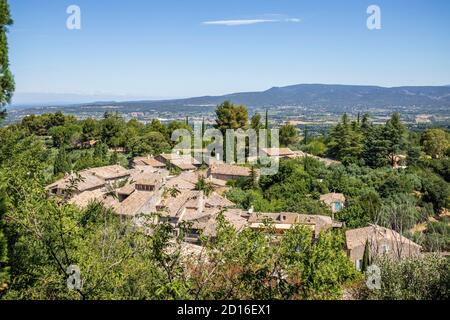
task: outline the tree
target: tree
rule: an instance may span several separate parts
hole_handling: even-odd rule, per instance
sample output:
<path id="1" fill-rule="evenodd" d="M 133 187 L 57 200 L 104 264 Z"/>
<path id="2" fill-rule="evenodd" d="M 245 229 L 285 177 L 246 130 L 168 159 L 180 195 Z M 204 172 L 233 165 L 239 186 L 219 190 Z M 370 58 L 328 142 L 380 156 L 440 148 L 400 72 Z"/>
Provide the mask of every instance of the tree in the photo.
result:
<path id="1" fill-rule="evenodd" d="M 91 118 L 87 118 L 89 119 L 84 120 L 82 126 L 82 133 L 81 138 L 82 142 L 87 142 L 91 140 L 97 140 L 99 137 L 99 126 L 97 121 Z"/>
<path id="2" fill-rule="evenodd" d="M 405 126 L 401 122 L 399 113 L 395 112 L 392 116 L 391 119 L 387 122 L 384 128 L 384 138 L 386 142 L 388 156 L 391 164 L 393 167 L 395 164 L 396 158 L 400 153 L 406 149 L 407 133 Z"/>
<path id="3" fill-rule="evenodd" d="M 421 139 L 421 143 L 425 152 L 430 156 L 436 159 L 442 157 L 450 146 L 447 132 L 441 129 L 427 129 L 422 135 Z"/>
<path id="4" fill-rule="evenodd" d="M 206 180 L 205 177 L 201 176 L 202 177 L 199 177 L 198 181 L 195 185 L 195 190 L 199 191 L 203 191 L 203 193 L 207 196 L 211 195 L 211 194 L 214 190 L 212 183 Z"/>
<path id="5" fill-rule="evenodd" d="M 255 130 L 257 135 L 260 129 L 264 129 L 264 126 L 261 121 L 262 118 L 260 114 L 258 113 L 257 113 L 252 116 L 251 121 L 250 127 Z"/>
<path id="6" fill-rule="evenodd" d="M 347 160 L 345 161 L 355 162 L 360 159 L 361 154 L 363 150 L 363 142 L 362 144 L 363 136 L 359 127 L 356 122 L 351 123 L 348 114 L 345 113 L 342 118 L 341 122 L 331 130 L 328 146 L 328 152 L 330 156 L 342 161 Z"/>
<path id="7" fill-rule="evenodd" d="M 364 252 L 363 257 L 362 265 L 361 270 L 362 272 L 366 272 L 368 267 L 370 266 L 370 247 L 369 240 L 366 240 Z"/>
<path id="8" fill-rule="evenodd" d="M 280 144 L 283 146 L 287 146 L 292 145 L 298 142 L 299 140 L 299 136 L 296 127 L 290 124 L 285 124 L 280 128 L 279 132 Z"/>
<path id="9" fill-rule="evenodd" d="M 143 155 L 157 155 L 166 152 L 170 152 L 171 146 L 167 141 L 166 137 L 162 133 L 158 132 L 149 132 L 142 136 L 137 136 L 130 139 L 127 143 L 129 149 L 134 156 Z"/>
<path id="10" fill-rule="evenodd" d="M 433 207 L 436 214 L 440 213 L 442 209 L 450 207 L 450 185 L 441 178 L 435 175 L 431 174 L 426 177 L 422 178 L 422 183 L 423 201 L 433 204 Z"/>
<path id="11" fill-rule="evenodd" d="M 363 149 L 362 154 L 362 158 L 364 161 L 365 165 L 375 168 L 383 167 L 389 164 L 387 141 L 384 138 L 384 128 L 381 126 L 371 126 L 367 127 L 365 136 Z"/>
<path id="12" fill-rule="evenodd" d="M 265 114 L 265 125 L 264 127 L 267 131 L 269 128 L 269 113 L 268 109 L 266 109 Z"/>
<path id="13" fill-rule="evenodd" d="M 312 140 L 306 145 L 302 147 L 302 150 L 313 155 L 318 156 L 322 156 L 326 153 L 327 149 L 325 144 L 321 141 L 317 140 Z"/>
<path id="14" fill-rule="evenodd" d="M 102 134 L 101 132 L 102 141 L 110 147 L 119 147 L 125 142 L 124 139 L 125 123 L 122 117 L 121 117 L 116 113 L 114 114 L 108 113 L 105 114 L 105 118 L 102 122 Z"/>
<path id="15" fill-rule="evenodd" d="M 7 253 L 8 245 L 6 237 L 3 230 L 5 225 L 4 220 L 4 216 L 6 213 L 6 206 L 5 195 L 0 189 L 0 297 L 2 292 L 2 291 L 6 289 L 6 284 L 9 279 L 9 267 L 7 267 L 8 257 Z"/>
<path id="16" fill-rule="evenodd" d="M 222 131 L 224 135 L 226 131 L 228 129 L 236 130 L 239 129 L 248 129 L 248 113 L 247 108 L 243 105 L 236 106 L 229 101 L 225 101 L 225 102 L 218 106 L 216 110 L 216 128 Z"/>
<path id="17" fill-rule="evenodd" d="M 66 149 L 63 145 L 59 150 L 54 163 L 54 174 L 57 175 L 61 173 L 67 173 L 71 172 L 72 168 Z"/>
<path id="18" fill-rule="evenodd" d="M 381 270 L 381 290 L 372 290 L 368 288 L 364 281 L 359 287 L 354 290 L 355 299 L 366 300 L 441 300 L 445 301 L 450 299 L 450 264 L 445 257 L 434 254 L 427 254 L 421 256 L 408 258 L 398 261 L 384 257 L 380 257 L 374 262 Z"/>
<path id="19" fill-rule="evenodd" d="M 0 0 L 0 121 L 5 117 L 6 113 L 5 106 L 10 103 L 15 89 L 14 79 L 12 74 L 9 68 L 8 45 L 7 37 L 8 27 L 13 24 L 13 20 L 11 19 L 8 1 L 6 0 Z"/>
<path id="20" fill-rule="evenodd" d="M 119 163 L 120 162 L 119 159 L 118 154 L 117 152 L 113 152 L 110 158 L 109 164 L 111 165 L 115 165 Z"/>
<path id="21" fill-rule="evenodd" d="M 304 127 L 304 133 L 303 144 L 306 145 L 309 143 L 309 134 L 308 127 L 306 124 Z"/>

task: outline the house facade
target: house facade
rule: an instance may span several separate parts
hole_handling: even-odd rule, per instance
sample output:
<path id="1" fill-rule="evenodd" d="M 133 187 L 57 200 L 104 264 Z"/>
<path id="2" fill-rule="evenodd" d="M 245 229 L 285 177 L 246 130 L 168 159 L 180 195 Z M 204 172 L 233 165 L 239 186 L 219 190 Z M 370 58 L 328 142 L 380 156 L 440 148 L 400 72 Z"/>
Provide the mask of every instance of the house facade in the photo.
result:
<path id="1" fill-rule="evenodd" d="M 361 270 L 363 261 L 365 248 L 367 242 L 369 245 L 369 253 L 372 258 L 381 255 L 385 255 L 393 259 L 400 259 L 420 255 L 421 250 L 421 246 L 401 235 L 393 230 L 375 225 L 370 225 L 369 227 L 354 229 L 346 231 L 346 251 L 348 256 L 358 270 Z"/>

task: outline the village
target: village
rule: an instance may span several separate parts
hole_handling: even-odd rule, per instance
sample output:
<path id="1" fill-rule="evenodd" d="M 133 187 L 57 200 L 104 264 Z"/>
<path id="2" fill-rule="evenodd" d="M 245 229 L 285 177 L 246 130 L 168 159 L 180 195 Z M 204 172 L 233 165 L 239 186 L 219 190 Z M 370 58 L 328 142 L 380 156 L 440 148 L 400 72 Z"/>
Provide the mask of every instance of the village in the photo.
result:
<path id="1" fill-rule="evenodd" d="M 69 174 L 47 187 L 50 196 L 57 196 L 67 198 L 68 202 L 82 209 L 96 201 L 113 210 L 117 215 L 133 221 L 136 226 L 144 227 L 142 216 L 151 217 L 152 223 L 170 223 L 177 231 L 182 226 L 187 229 L 184 234 L 185 247 L 188 253 L 195 253 L 201 250 L 201 237 L 214 238 L 216 234 L 217 220 L 220 213 L 238 232 L 246 228 L 262 231 L 269 230 L 268 222 L 277 235 L 281 236 L 296 225 L 312 229 L 312 242 L 316 241 L 322 232 L 334 229 L 345 229 L 345 251 L 357 270 L 361 270 L 363 266 L 364 253 L 369 243 L 372 255 L 386 255 L 398 259 L 419 255 L 422 247 L 393 230 L 372 224 L 356 229 L 347 229 L 344 223 L 334 220 L 334 214 L 345 208 L 346 198 L 344 194 L 338 193 L 322 194 L 319 200 L 329 208 L 332 216 L 318 215 L 313 212 L 283 212 L 279 213 L 263 212 L 255 212 L 253 207 L 248 210 L 240 209 L 238 205 L 227 199 L 225 193 L 230 187 L 228 182 L 240 179 L 250 179 L 254 174 L 258 178 L 258 170 L 245 166 L 225 163 L 219 160 L 211 161 L 209 166 L 205 166 L 185 152 L 177 152 L 153 156 L 135 157 L 130 162 L 129 169 L 118 164 L 84 170 L 76 174 Z M 262 150 L 268 157 L 277 157 L 277 160 L 313 157 L 328 166 L 338 165 L 338 161 L 313 156 L 301 151 L 293 151 L 288 148 L 266 148 Z M 211 186 L 211 190 L 202 190 L 201 185 Z M 170 173 L 175 169 L 176 174 Z"/>

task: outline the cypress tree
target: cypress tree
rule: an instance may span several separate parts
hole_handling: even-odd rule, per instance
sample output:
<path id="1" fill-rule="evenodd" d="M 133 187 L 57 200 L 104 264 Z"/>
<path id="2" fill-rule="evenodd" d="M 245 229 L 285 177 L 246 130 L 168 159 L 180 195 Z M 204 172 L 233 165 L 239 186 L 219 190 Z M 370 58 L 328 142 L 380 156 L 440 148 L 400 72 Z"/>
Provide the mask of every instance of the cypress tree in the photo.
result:
<path id="1" fill-rule="evenodd" d="M 361 270 L 362 272 L 366 272 L 368 268 L 370 265 L 370 253 L 369 242 L 367 239 L 365 246 L 363 257 L 362 265 Z"/>
<path id="2" fill-rule="evenodd" d="M 307 125 L 305 125 L 304 130 L 304 145 L 307 145 L 308 143 L 308 134 L 309 134 Z"/>
<path id="3" fill-rule="evenodd" d="M 266 109 L 265 118 L 265 129 L 268 130 L 269 128 L 268 109 Z"/>
<path id="4" fill-rule="evenodd" d="M 11 19 L 9 7 L 7 0 L 0 0 L 0 121 L 6 116 L 6 111 L 5 107 L 11 102 L 12 96 L 15 88 L 14 79 L 12 74 L 9 68 L 8 45 L 7 37 L 8 27 L 13 24 L 13 20 Z"/>
<path id="5" fill-rule="evenodd" d="M 271 147 L 270 139 L 271 135 L 269 131 L 269 118 L 268 109 L 266 109 L 265 120 L 265 128 L 267 131 L 267 136 L 266 134 L 267 139 L 266 143 L 266 147 L 269 148 Z"/>
<path id="6" fill-rule="evenodd" d="M 206 129 L 205 120 L 204 116 L 202 119 L 202 137 L 204 136 Z"/>

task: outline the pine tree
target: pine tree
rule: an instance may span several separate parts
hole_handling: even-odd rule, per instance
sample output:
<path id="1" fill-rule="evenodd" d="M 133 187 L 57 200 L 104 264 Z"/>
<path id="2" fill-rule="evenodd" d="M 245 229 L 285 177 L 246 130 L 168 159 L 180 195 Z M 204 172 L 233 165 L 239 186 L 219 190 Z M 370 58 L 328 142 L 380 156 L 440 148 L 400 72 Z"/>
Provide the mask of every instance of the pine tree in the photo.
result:
<path id="1" fill-rule="evenodd" d="M 307 125 L 305 125 L 304 128 L 304 137 L 303 144 L 305 145 L 309 144 L 308 143 L 309 134 Z"/>
<path id="2" fill-rule="evenodd" d="M 337 126 L 333 128 L 330 134 L 330 141 L 328 145 L 329 149 L 328 152 L 330 156 L 339 160 L 346 161 L 351 161 L 353 162 L 359 160 L 363 149 L 363 136 L 359 128 L 355 122 L 350 122 L 350 119 L 347 113 L 345 113 L 342 118 L 341 122 Z"/>
<path id="3" fill-rule="evenodd" d="M 6 114 L 5 106 L 11 102 L 12 96 L 15 88 L 14 79 L 12 74 L 9 68 L 8 45 L 7 37 L 8 27 L 13 24 L 13 20 L 11 19 L 9 7 L 7 0 L 0 0 L 0 89 L 0 121 L 4 118 Z"/>
<path id="4" fill-rule="evenodd" d="M 400 152 L 404 151 L 406 147 L 406 140 L 407 142 L 406 135 L 407 131 L 405 127 L 401 122 L 399 113 L 395 112 L 392 116 L 391 119 L 387 122 L 384 128 L 384 138 L 387 143 L 387 148 L 389 159 L 392 165 L 394 165 L 396 156 L 398 156 Z"/>

